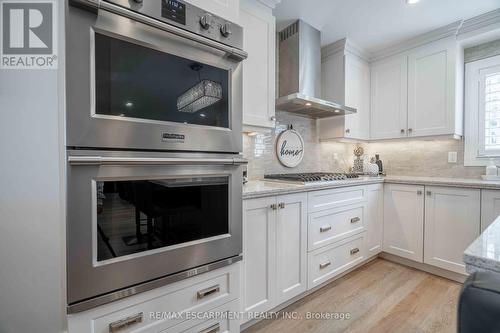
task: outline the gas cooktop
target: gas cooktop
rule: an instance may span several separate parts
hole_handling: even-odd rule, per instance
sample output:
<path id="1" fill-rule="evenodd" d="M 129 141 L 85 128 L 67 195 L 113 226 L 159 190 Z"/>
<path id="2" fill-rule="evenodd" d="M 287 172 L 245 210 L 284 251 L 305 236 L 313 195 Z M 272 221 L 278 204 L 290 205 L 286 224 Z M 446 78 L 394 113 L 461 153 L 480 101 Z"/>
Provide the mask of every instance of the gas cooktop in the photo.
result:
<path id="1" fill-rule="evenodd" d="M 304 184 L 316 182 L 325 182 L 343 180 L 356 178 L 360 177 L 356 174 L 342 173 L 325 173 L 318 172 L 314 173 L 301 173 L 279 174 L 272 174 L 264 175 L 264 180 L 282 181 L 289 182 L 300 183 Z"/>

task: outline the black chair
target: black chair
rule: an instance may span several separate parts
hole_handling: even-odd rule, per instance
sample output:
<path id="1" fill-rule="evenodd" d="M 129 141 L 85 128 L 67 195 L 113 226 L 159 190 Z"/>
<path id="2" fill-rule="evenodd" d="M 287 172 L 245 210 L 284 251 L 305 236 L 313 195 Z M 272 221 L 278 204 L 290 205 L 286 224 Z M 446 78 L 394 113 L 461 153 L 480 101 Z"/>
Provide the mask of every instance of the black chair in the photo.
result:
<path id="1" fill-rule="evenodd" d="M 477 272 L 470 275 L 464 284 L 460 295 L 458 309 L 458 333 L 479 333 L 500 332 L 500 274 L 489 272 Z"/>

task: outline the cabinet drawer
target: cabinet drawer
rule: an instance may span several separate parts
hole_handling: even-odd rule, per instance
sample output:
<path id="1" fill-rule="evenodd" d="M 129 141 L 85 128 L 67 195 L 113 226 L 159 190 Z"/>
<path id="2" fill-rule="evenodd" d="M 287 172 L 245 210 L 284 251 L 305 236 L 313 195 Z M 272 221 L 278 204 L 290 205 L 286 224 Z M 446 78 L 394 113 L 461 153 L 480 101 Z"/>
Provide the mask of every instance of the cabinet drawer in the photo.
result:
<path id="1" fill-rule="evenodd" d="M 364 218 L 365 214 L 365 203 L 360 204 L 345 206 L 338 208 L 317 212 L 309 214 L 308 221 L 308 250 L 310 251 L 346 238 L 353 235 L 361 232 L 365 230 Z"/>
<path id="2" fill-rule="evenodd" d="M 87 311 L 68 316 L 68 333 L 81 333 L 85 332 L 102 333 L 112 332 L 109 325 L 115 326 L 115 331 L 120 333 L 139 332 L 159 332 L 182 322 L 186 320 L 185 312 L 200 312 L 207 311 L 239 298 L 239 263 L 187 279 L 182 281 L 140 294 Z M 154 317 L 158 313 L 174 313 L 177 315 L 170 318 L 164 315 L 160 318 Z"/>
<path id="3" fill-rule="evenodd" d="M 309 271 L 308 289 L 315 287 L 339 274 L 344 271 L 352 267 L 363 260 L 365 255 L 364 244 L 364 235 L 360 234 L 323 248 L 317 250 L 310 253 L 308 259 Z"/>
<path id="4" fill-rule="evenodd" d="M 366 191 L 366 187 L 362 186 L 352 186 L 347 188 L 341 188 L 317 191 L 309 192 L 308 195 L 308 211 L 309 213 L 333 208 L 337 207 L 356 203 L 361 202 L 365 200 Z"/>
<path id="5" fill-rule="evenodd" d="M 232 315 L 239 312 L 239 300 L 235 300 L 231 302 L 205 313 L 190 313 L 190 316 L 200 316 L 200 318 L 196 318 L 185 321 L 180 324 L 160 332 L 161 333 L 239 333 L 240 324 L 239 320 Z"/>

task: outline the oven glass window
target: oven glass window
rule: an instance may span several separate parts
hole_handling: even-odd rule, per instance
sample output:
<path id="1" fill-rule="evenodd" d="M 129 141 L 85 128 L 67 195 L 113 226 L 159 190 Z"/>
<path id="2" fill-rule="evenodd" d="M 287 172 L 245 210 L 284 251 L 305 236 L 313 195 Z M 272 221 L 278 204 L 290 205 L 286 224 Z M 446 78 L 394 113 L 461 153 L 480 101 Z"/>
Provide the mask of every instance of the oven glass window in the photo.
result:
<path id="1" fill-rule="evenodd" d="M 148 120 L 173 122 L 229 128 L 229 108 L 228 89 L 229 71 L 141 46 L 104 35 L 95 33 L 95 72 L 96 114 L 136 118 Z"/>
<path id="2" fill-rule="evenodd" d="M 96 181 L 97 219 L 97 260 L 99 261 L 159 248 L 226 234 L 228 233 L 228 177 L 205 177 L 201 178 L 155 180 Z"/>

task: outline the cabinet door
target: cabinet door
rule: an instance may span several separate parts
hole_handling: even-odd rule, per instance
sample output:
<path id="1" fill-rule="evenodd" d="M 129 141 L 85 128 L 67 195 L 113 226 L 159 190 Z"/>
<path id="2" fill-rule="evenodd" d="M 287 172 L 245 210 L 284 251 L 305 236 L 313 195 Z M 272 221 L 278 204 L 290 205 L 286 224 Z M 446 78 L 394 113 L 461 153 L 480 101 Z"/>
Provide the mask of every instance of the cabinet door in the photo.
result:
<path id="1" fill-rule="evenodd" d="M 370 129 L 369 125 L 370 117 L 370 69 L 368 64 L 357 58 L 348 54 L 345 57 L 345 105 L 356 108 L 357 113 L 345 116 L 345 137 L 349 138 L 367 140 L 370 138 Z"/>
<path id="2" fill-rule="evenodd" d="M 423 186 L 391 184 L 386 184 L 384 190 L 384 230 L 383 251 L 419 262 L 423 262 L 423 239 L 424 217 L 424 205 Z"/>
<path id="3" fill-rule="evenodd" d="M 378 254 L 382 251 L 383 233 L 383 192 L 383 185 L 371 185 L 367 187 L 366 197 L 367 199 L 367 206 L 365 218 L 365 222 L 367 231 L 366 236 L 366 248 L 368 257 Z"/>
<path id="4" fill-rule="evenodd" d="M 276 210 L 270 207 L 276 203 L 276 197 L 243 200 L 243 230 L 242 301 L 242 311 L 254 311 L 259 312 L 264 311 L 268 311 L 276 305 L 276 295 L 275 291 L 276 271 Z"/>
<path id="5" fill-rule="evenodd" d="M 371 71 L 371 117 L 370 121 L 371 131 L 371 139 L 382 139 L 406 137 L 407 121 L 407 56 L 398 56 L 396 57 L 372 64 Z"/>
<path id="6" fill-rule="evenodd" d="M 306 291 L 307 287 L 307 193 L 300 193 L 290 195 L 278 196 L 277 200 L 279 208 L 277 212 L 277 231 L 276 236 L 277 258 L 276 262 L 277 266 L 276 276 L 277 294 L 277 303 L 280 304 Z"/>
<path id="7" fill-rule="evenodd" d="M 439 41 L 419 48 L 411 52 L 408 59 L 408 136 L 426 136 L 435 135 L 454 134 L 455 126 L 455 48 L 451 47 L 448 43 Z"/>
<path id="8" fill-rule="evenodd" d="M 425 206 L 425 255 L 424 262 L 436 266 L 459 273 L 465 274 L 465 266 L 462 259 L 464 250 L 478 237 L 480 229 L 480 190 L 476 189 L 464 189 L 444 187 L 426 187 Z"/>
<path id="9" fill-rule="evenodd" d="M 500 190 L 482 190 L 481 199 L 481 232 L 483 232 L 496 218 L 500 216 Z"/>
<path id="10" fill-rule="evenodd" d="M 243 61 L 243 124 L 248 126 L 267 127 L 269 128 L 274 127 L 275 104 L 275 19 L 270 9 L 257 1 L 249 0 L 243 0 L 241 4 L 240 22 L 244 29 L 245 34 L 244 43 L 244 49 L 248 54 L 248 58 Z"/>

